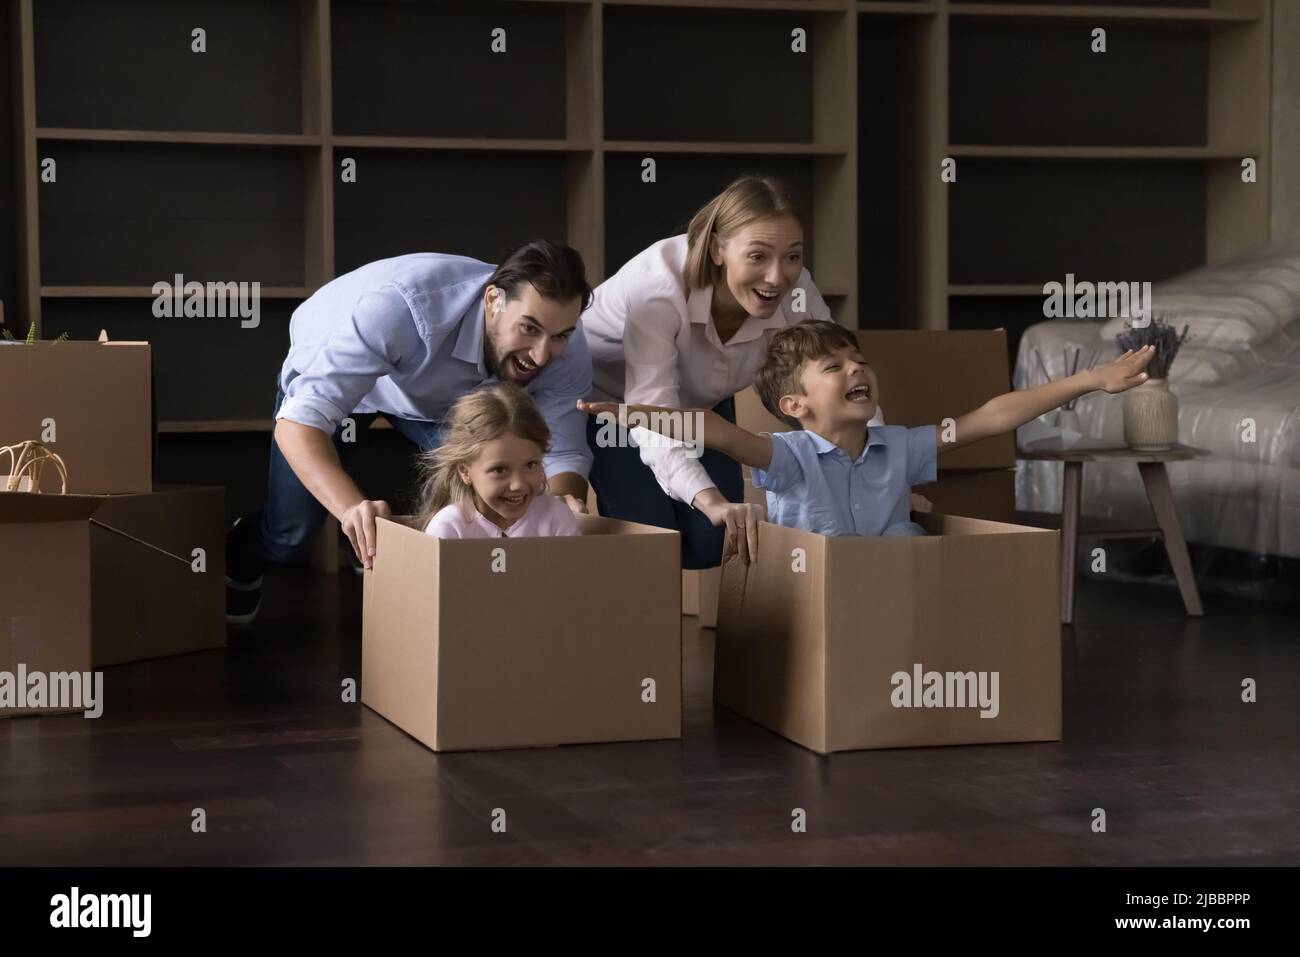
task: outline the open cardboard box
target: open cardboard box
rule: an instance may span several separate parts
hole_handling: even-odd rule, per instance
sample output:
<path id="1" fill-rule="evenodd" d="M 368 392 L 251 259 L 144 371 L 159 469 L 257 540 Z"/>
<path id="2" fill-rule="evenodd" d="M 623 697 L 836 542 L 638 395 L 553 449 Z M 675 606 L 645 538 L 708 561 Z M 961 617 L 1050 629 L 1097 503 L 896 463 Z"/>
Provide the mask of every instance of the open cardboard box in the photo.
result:
<path id="1" fill-rule="evenodd" d="M 30 672 L 84 672 L 122 663 L 224 646 L 226 639 L 224 613 L 224 487 L 162 486 L 153 493 L 116 495 L 56 495 L 13 492 L 0 494 L 0 553 L 7 558 L 0 598 L 0 670 L 16 676 L 20 663 Z M 48 711 L 2 708 L 0 718 Z"/>
<path id="2" fill-rule="evenodd" d="M 910 427 L 940 424 L 944 418 L 956 418 L 1010 389 L 1005 330 L 856 330 L 865 357 L 877 376 L 885 422 Z M 1015 452 L 1014 437 L 1007 433 L 940 455 L 938 481 L 913 489 L 932 501 L 935 512 L 1012 523 L 1016 522 L 1014 482 Z M 784 432 L 791 428 L 768 412 L 752 387 L 736 395 L 737 423 L 752 432 Z M 717 574 L 710 582 L 705 573 L 683 572 L 685 593 L 699 596 L 692 606 L 704 625 L 716 622 Z M 744 471 L 746 502 L 766 506 L 766 493 L 753 485 L 748 467 Z"/>
<path id="3" fill-rule="evenodd" d="M 1061 736 L 1061 676 L 1058 589 L 1059 533 L 963 517 L 916 513 L 912 517 L 931 533 L 923 538 L 829 537 L 766 523 L 760 525 L 758 561 L 748 566 L 730 560 L 723 569 L 715 648 L 714 701 L 816 752 L 933 745 L 1059 740 Z M 925 706 L 931 672 L 944 679 L 943 707 Z M 996 706 L 983 708 L 960 699 L 977 697 L 981 672 Z"/>
<path id="4" fill-rule="evenodd" d="M 681 734 L 680 542 L 678 532 L 593 516 L 579 516 L 582 536 L 560 537 L 441 540 L 398 521 L 379 520 L 374 565 L 364 576 L 362 702 L 435 751 L 542 746 L 572 743 L 678 738 Z"/>
<path id="5" fill-rule="evenodd" d="M 35 439 L 60 456 L 67 466 L 69 494 L 104 494 L 147 493 L 152 490 L 153 429 L 150 345 L 146 342 L 40 341 L 0 345 L 0 447 Z M 44 491 L 60 491 L 54 468 L 45 469 Z"/>

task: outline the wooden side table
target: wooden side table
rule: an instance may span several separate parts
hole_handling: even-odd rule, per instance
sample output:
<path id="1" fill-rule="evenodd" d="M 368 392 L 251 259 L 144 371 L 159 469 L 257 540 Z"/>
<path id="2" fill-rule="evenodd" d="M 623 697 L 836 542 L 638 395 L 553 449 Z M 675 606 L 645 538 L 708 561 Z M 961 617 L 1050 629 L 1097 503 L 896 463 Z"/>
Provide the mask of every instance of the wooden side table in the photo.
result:
<path id="1" fill-rule="evenodd" d="M 1061 461 L 1064 467 L 1062 509 L 1059 527 L 1061 531 L 1061 622 L 1068 624 L 1073 620 L 1075 569 L 1078 538 L 1083 537 L 1157 537 L 1163 541 L 1188 616 L 1202 616 L 1203 609 L 1186 544 L 1178 521 L 1166 467 L 1166 462 L 1190 460 L 1207 453 L 1189 446 L 1177 445 L 1166 451 L 1145 452 L 1124 447 L 1069 450 L 1017 450 L 1018 459 L 1038 461 Z M 1109 528 L 1081 529 L 1079 516 L 1083 467 L 1086 462 L 1104 462 L 1118 460 L 1133 461 L 1138 467 L 1156 523 L 1156 528 Z"/>

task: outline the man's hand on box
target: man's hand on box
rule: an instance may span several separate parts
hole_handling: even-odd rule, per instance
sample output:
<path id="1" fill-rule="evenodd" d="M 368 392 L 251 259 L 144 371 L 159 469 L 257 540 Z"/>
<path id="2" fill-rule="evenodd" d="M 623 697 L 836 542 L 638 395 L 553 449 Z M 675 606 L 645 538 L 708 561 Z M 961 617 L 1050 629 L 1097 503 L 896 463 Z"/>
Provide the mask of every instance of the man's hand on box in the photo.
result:
<path id="1" fill-rule="evenodd" d="M 934 504 L 927 498 L 917 493 L 910 493 L 910 507 L 912 512 L 931 512 Z"/>
<path id="2" fill-rule="evenodd" d="M 352 546 L 357 557 L 366 569 L 370 569 L 375 551 L 377 517 L 392 518 L 392 512 L 387 503 L 381 500 L 363 500 L 345 511 L 340 518 L 340 525 Z"/>

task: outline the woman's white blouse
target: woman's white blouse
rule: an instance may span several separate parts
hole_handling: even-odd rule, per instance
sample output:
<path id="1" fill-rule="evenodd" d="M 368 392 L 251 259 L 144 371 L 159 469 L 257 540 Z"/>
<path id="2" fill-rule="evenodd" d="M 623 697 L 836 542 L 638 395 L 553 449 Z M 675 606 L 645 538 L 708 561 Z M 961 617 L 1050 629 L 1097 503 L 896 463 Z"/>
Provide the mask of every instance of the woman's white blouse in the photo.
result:
<path id="1" fill-rule="evenodd" d="M 765 358 L 770 337 L 780 328 L 810 319 L 830 320 L 830 311 L 806 269 L 769 320 L 749 316 L 729 342 L 721 343 L 711 318 L 713 288 L 689 289 L 684 276 L 688 248 L 686 234 L 659 241 L 638 254 L 596 289 L 591 307 L 583 313 L 582 322 L 593 358 L 593 399 L 671 407 L 710 407 L 751 385 Z M 715 486 L 702 466 L 683 446 L 650 445 L 642 440 L 639 454 L 667 495 L 690 505 L 699 491 Z M 630 433 L 634 441 L 649 434 L 639 427 Z"/>

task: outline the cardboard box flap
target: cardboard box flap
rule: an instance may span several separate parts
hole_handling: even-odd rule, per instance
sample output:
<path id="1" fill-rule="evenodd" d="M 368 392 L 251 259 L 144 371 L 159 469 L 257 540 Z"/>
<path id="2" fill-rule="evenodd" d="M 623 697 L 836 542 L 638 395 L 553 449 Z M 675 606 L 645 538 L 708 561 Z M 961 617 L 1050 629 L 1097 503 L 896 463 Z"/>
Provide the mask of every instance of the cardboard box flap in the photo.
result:
<path id="1" fill-rule="evenodd" d="M 405 522 L 376 519 L 376 554 L 373 568 L 363 575 L 363 613 L 362 696 L 364 703 L 429 746 L 436 741 L 438 728 L 436 708 L 428 706 L 438 684 L 440 575 L 437 540 Z M 419 569 L 422 587 L 410 590 L 404 570 Z M 419 641 L 408 640 L 412 634 L 418 635 Z"/>
<path id="2" fill-rule="evenodd" d="M 94 635 L 93 662 L 98 667 L 183 653 L 220 645 L 224 639 L 222 620 L 224 588 L 213 588 L 212 579 L 222 575 L 221 569 L 209 569 L 206 576 L 194 573 L 189 562 L 137 538 L 101 526 L 97 520 L 92 520 L 91 545 L 92 565 L 96 569 L 91 588 L 92 631 Z"/>
<path id="3" fill-rule="evenodd" d="M 1015 534 L 1037 536 L 1051 536 L 1058 533 L 1050 530 L 990 520 L 932 512 L 930 513 L 913 513 L 913 519 L 932 535 Z"/>
<path id="4" fill-rule="evenodd" d="M 104 496 L 84 495 L 64 495 L 17 492 L 0 492 L 0 524 L 13 524 L 76 521 L 88 519 L 99 509 L 104 500 Z"/>
<path id="5" fill-rule="evenodd" d="M 827 659 L 823 637 L 826 626 L 824 594 L 828 539 L 820 535 L 764 522 L 759 525 L 760 560 L 748 565 L 734 559 L 723 565 L 719 590 L 715 641 L 714 702 L 769 726 L 789 729 L 790 736 L 814 749 L 825 750 L 826 719 L 824 689 L 827 679 Z M 796 574 L 791 560 L 795 549 L 803 549 L 800 572 Z M 792 578 L 800 583 L 797 589 L 787 587 Z"/>
<path id="6" fill-rule="evenodd" d="M 186 486 L 162 485 L 151 495 L 117 495 L 105 497 L 101 506 L 94 516 L 94 522 L 173 555 L 188 564 L 194 548 L 202 547 L 211 555 L 224 537 L 224 488 L 217 486 Z M 200 516 L 205 520 L 200 524 L 177 525 L 174 515 L 181 510 L 192 516 Z"/>
<path id="7" fill-rule="evenodd" d="M 579 528 L 584 536 L 595 535 L 623 535 L 627 534 L 648 535 L 679 535 L 676 530 L 657 527 L 592 515 L 577 516 Z"/>

